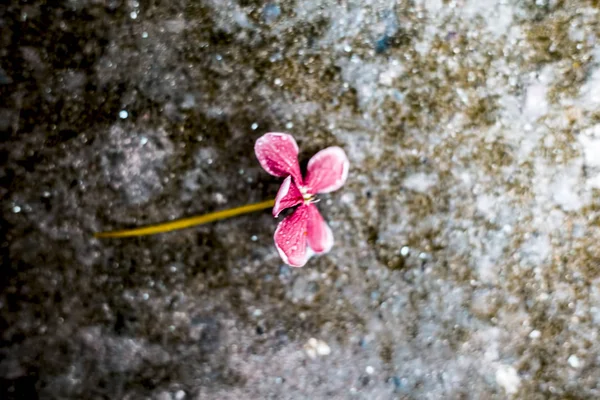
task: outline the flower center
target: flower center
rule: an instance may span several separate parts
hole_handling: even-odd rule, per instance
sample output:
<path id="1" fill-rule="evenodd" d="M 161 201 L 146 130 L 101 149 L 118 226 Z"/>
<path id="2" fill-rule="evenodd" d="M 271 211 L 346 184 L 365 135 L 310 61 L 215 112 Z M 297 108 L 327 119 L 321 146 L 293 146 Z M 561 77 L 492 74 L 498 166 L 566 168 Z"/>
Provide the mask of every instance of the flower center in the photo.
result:
<path id="1" fill-rule="evenodd" d="M 313 203 L 317 201 L 316 196 L 307 192 L 307 189 L 303 187 L 300 187 L 299 189 L 302 195 L 304 204 L 307 205 L 311 203 Z"/>

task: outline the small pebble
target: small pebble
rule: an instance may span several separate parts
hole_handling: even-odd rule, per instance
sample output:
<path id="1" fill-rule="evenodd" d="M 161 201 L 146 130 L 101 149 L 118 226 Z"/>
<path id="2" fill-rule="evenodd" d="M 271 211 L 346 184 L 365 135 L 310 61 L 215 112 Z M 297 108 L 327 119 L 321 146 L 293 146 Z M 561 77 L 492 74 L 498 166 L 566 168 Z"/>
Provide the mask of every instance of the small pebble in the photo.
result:
<path id="1" fill-rule="evenodd" d="M 375 371 L 375 370 L 372 366 L 368 366 L 365 368 L 365 372 L 370 375 L 372 375 Z"/>
<path id="2" fill-rule="evenodd" d="M 410 252 L 410 248 L 407 246 L 403 246 L 401 249 L 400 254 L 404 257 L 408 256 Z"/>
<path id="3" fill-rule="evenodd" d="M 182 390 L 180 390 L 176 392 L 175 396 L 176 400 L 180 400 L 184 399 L 186 395 L 184 391 Z"/>
<path id="4" fill-rule="evenodd" d="M 274 80 L 274 84 L 278 86 L 281 86 L 283 82 L 282 81 L 281 79 L 277 78 Z"/>
<path id="5" fill-rule="evenodd" d="M 125 110 L 121 110 L 119 113 L 119 117 L 122 119 L 124 119 L 128 118 L 128 112 Z"/>
<path id="6" fill-rule="evenodd" d="M 136 11 L 132 11 L 130 14 L 130 18 L 132 19 L 136 19 L 138 15 Z"/>
<path id="7" fill-rule="evenodd" d="M 258 238 L 256 235 L 252 235 L 251 238 L 252 241 L 255 242 L 259 239 Z"/>
<path id="8" fill-rule="evenodd" d="M 225 204 L 227 203 L 227 199 L 226 198 L 222 193 L 218 192 L 216 192 L 213 197 L 218 204 Z"/>
<path id="9" fill-rule="evenodd" d="M 579 358 L 575 355 L 570 355 L 568 359 L 568 361 L 569 365 L 573 368 L 579 368 L 581 364 Z"/>
<path id="10" fill-rule="evenodd" d="M 313 359 L 319 356 L 326 356 L 330 354 L 331 350 L 327 343 L 321 340 L 314 338 L 310 338 L 304 347 L 306 353 L 309 357 Z"/>
<path id="11" fill-rule="evenodd" d="M 537 338 L 541 337 L 541 332 L 538 330 L 534 330 L 530 332 L 529 337 L 529 338 L 533 339 L 537 339 Z"/>
<path id="12" fill-rule="evenodd" d="M 325 356 L 330 354 L 331 352 L 331 350 L 329 346 L 323 341 L 319 341 L 321 340 L 317 341 L 317 354 L 321 356 Z"/>
<path id="13" fill-rule="evenodd" d="M 20 213 L 21 209 L 22 208 L 18 206 L 14 206 L 12 210 L 14 214 L 15 213 Z"/>
<path id="14" fill-rule="evenodd" d="M 148 38 L 148 33 L 144 31 L 143 33 L 142 31 L 142 38 Z"/>
<path id="15" fill-rule="evenodd" d="M 257 123 L 253 123 L 251 126 L 252 131 L 253 130 L 256 130 L 259 126 Z"/>

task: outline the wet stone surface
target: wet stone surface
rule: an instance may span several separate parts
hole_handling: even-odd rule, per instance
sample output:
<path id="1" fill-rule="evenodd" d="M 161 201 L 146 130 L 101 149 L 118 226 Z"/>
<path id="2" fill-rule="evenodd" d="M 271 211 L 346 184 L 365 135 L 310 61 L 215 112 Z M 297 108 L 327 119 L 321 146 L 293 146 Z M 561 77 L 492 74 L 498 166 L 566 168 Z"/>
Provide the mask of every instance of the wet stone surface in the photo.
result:
<path id="1" fill-rule="evenodd" d="M 255 399 L 261 398 L 451 399 L 478 398 L 577 399 L 599 398 L 600 249 L 600 4 L 594 0 L 491 1 L 467 0 L 280 1 L 214 0 L 184 1 L 75 0 L 52 2 L 34 1 L 0 4 L 0 190 L 1 202 L 0 389 L 1 399 Z M 265 211 L 193 229 L 150 237 L 102 241 L 91 238 L 94 231 L 137 226 L 264 200 L 275 195 L 280 182 L 261 170 L 253 154 L 254 140 L 267 131 L 288 131 L 298 139 L 303 164 L 319 149 L 335 144 L 346 150 L 352 167 L 345 187 L 322 198 L 319 207 L 336 235 L 334 249 L 297 270 L 283 265 L 271 240 L 277 222 Z"/>

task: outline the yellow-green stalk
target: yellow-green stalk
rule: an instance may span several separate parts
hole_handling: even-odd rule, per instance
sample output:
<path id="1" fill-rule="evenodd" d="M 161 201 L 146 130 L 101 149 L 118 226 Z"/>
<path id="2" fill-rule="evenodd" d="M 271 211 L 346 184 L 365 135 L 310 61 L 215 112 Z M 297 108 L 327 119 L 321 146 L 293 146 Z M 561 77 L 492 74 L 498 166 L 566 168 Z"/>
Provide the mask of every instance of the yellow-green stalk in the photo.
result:
<path id="1" fill-rule="evenodd" d="M 94 236 L 97 238 L 118 238 L 142 236 L 152 235 L 177 230 L 184 229 L 241 215 L 273 207 L 274 201 L 273 199 L 261 202 L 225 210 L 217 211 L 206 214 L 148 226 L 124 230 L 95 233 Z"/>

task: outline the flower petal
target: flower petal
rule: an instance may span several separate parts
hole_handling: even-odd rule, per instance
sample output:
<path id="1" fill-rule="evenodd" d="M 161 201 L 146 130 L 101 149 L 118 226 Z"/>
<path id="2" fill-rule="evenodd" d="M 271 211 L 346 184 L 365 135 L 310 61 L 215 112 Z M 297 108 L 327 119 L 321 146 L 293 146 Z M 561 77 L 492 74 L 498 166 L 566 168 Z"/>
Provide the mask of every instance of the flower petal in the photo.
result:
<path id="1" fill-rule="evenodd" d="M 303 197 L 296 184 L 292 182 L 291 176 L 288 176 L 283 182 L 279 190 L 275 199 L 275 203 L 272 212 L 274 217 L 276 217 L 285 209 L 293 207 L 303 202 Z"/>
<path id="2" fill-rule="evenodd" d="M 307 206 L 300 206 L 295 211 L 280 222 L 275 232 L 274 237 L 275 245 L 281 257 L 285 263 L 293 267 L 302 267 L 307 261 L 311 254 L 307 250 Z"/>
<path id="3" fill-rule="evenodd" d="M 328 193 L 339 189 L 345 182 L 348 174 L 349 162 L 345 153 L 340 147 L 335 146 L 321 150 L 310 159 L 308 163 L 305 184 L 309 193 L 313 194 L 320 193 Z"/>
<path id="4" fill-rule="evenodd" d="M 255 153 L 258 160 L 261 165 L 269 174 L 280 177 L 285 177 L 291 175 L 297 185 L 302 185 L 302 177 L 298 161 L 298 147 L 294 139 L 291 135 L 284 133 L 268 133 L 258 138 L 255 144 Z"/>
<path id="5" fill-rule="evenodd" d="M 324 220 L 316 206 L 310 203 L 307 207 L 307 232 L 308 243 L 312 250 L 317 254 L 329 252 L 333 246 L 334 240 L 332 232 L 329 226 Z"/>

